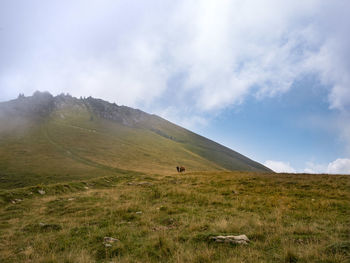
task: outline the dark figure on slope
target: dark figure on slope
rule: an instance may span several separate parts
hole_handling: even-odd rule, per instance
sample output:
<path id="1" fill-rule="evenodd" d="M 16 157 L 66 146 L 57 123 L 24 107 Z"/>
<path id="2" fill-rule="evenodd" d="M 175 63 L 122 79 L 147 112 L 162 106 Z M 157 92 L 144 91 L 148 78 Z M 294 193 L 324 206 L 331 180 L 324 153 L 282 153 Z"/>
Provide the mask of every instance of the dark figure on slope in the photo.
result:
<path id="1" fill-rule="evenodd" d="M 181 166 L 182 167 L 177 166 L 176 168 L 179 173 L 184 172 L 185 172 L 185 167 Z"/>

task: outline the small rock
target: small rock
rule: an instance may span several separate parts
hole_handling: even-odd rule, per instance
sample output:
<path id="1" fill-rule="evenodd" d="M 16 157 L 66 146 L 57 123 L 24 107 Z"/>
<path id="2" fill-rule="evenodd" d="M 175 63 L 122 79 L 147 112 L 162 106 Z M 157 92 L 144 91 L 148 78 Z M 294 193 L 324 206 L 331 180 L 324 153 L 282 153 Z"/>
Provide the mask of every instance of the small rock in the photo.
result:
<path id="1" fill-rule="evenodd" d="M 105 247 L 112 247 L 112 245 L 108 243 L 107 243 L 103 245 L 105 245 Z"/>
<path id="2" fill-rule="evenodd" d="M 39 226 L 43 227 L 47 225 L 46 224 L 41 222 L 40 221 Z"/>
<path id="3" fill-rule="evenodd" d="M 38 190 L 38 193 L 42 195 L 46 194 L 47 193 L 43 190 Z"/>
<path id="4" fill-rule="evenodd" d="M 69 198 L 68 201 L 73 201 L 75 199 L 73 198 Z"/>
<path id="5" fill-rule="evenodd" d="M 10 203 L 14 204 L 24 201 L 21 199 L 15 199 L 10 201 L 12 202 Z"/>
<path id="6" fill-rule="evenodd" d="M 83 188 L 87 190 L 90 188 L 86 186 Z"/>
<path id="7" fill-rule="evenodd" d="M 233 236 L 231 235 L 229 236 L 218 236 L 210 237 L 210 240 L 212 240 L 219 243 L 225 243 L 242 244 L 248 244 L 250 241 L 246 235 Z"/>
<path id="8" fill-rule="evenodd" d="M 142 211 L 137 211 L 136 214 L 142 214 Z"/>
<path id="9" fill-rule="evenodd" d="M 109 243 L 109 244 L 117 242 L 119 242 L 119 240 L 115 238 L 111 237 L 104 237 L 104 242 L 105 244 Z"/>

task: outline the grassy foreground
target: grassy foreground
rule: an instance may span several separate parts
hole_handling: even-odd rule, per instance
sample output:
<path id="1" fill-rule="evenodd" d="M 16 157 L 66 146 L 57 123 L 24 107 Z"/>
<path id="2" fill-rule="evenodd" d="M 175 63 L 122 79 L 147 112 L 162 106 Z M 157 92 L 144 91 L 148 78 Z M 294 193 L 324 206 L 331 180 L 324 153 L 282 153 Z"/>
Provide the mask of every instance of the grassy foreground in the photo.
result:
<path id="1" fill-rule="evenodd" d="M 116 175 L 83 181 L 8 190 L 1 190 L 0 195 L 0 262 L 350 262 L 350 176 L 336 175 L 261 174 L 232 172 L 200 172 L 180 175 L 176 174 L 160 175 Z M 220 234 L 225 235 L 246 234 L 251 241 L 248 245 L 217 244 L 210 241 L 209 237 Z M 103 243 L 105 236 L 116 238 L 120 240 L 106 247 Z M 37 194 L 39 189 L 46 191 L 44 195 Z"/>

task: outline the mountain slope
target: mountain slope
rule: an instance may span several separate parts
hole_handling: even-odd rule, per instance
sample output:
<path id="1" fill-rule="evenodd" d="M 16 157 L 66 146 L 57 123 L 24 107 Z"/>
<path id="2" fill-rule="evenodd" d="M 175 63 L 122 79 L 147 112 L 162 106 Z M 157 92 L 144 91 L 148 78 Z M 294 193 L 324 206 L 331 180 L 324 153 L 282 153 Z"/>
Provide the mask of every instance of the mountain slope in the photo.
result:
<path id="1" fill-rule="evenodd" d="M 174 173 L 176 165 L 183 165 L 190 171 L 215 170 L 236 170 L 261 172 L 270 170 L 262 165 L 232 150 L 165 120 L 157 116 L 148 114 L 142 111 L 92 98 L 78 99 L 65 94 L 54 97 L 48 93 L 36 92 L 33 96 L 29 97 L 22 96 L 15 100 L 0 104 L 0 188 L 10 188 L 43 183 L 65 181 L 76 179 L 93 177 L 115 173 L 149 172 L 154 173 Z"/>

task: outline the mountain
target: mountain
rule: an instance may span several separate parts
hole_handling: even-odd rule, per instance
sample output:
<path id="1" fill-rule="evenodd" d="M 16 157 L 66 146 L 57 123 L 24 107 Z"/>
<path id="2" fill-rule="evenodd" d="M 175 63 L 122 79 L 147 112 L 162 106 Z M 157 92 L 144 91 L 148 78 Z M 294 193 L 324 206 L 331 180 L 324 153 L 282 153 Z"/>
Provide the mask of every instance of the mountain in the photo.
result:
<path id="1" fill-rule="evenodd" d="M 260 172 L 272 172 L 268 168 L 226 147 L 172 123 L 158 116 L 125 106 L 121 106 L 91 97 L 78 99 L 64 94 L 53 96 L 47 92 L 35 92 L 33 96 L 27 97 L 21 95 L 15 100 L 0 103 L 0 188 L 11 188 L 44 183 L 62 182 L 71 180 L 101 176 L 113 173 L 152 173 L 159 174 L 175 173 L 177 165 L 185 166 L 188 171 L 233 170 Z"/>

